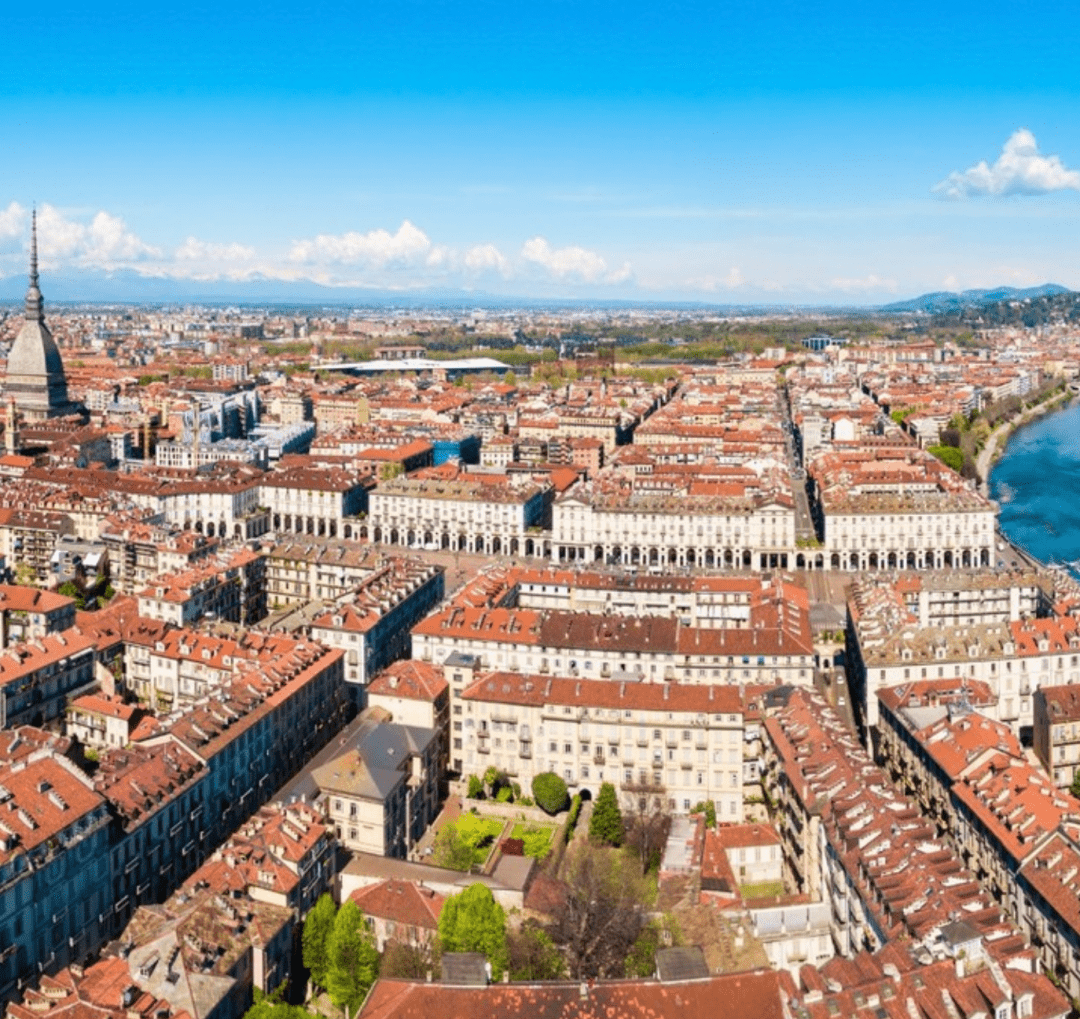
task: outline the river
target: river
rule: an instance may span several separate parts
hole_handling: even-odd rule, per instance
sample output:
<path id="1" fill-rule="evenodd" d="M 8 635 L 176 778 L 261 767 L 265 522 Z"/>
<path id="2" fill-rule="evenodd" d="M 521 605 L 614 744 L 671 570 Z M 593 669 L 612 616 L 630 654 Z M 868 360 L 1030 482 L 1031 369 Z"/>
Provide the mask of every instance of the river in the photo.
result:
<path id="1" fill-rule="evenodd" d="M 1070 564 L 1073 573 L 1080 578 L 1080 403 L 1061 411 L 1054 412 L 1018 430 L 1010 439 L 1002 457 L 992 469 L 989 481 L 990 496 L 1000 503 L 1000 528 L 1014 543 L 1044 562 Z"/>

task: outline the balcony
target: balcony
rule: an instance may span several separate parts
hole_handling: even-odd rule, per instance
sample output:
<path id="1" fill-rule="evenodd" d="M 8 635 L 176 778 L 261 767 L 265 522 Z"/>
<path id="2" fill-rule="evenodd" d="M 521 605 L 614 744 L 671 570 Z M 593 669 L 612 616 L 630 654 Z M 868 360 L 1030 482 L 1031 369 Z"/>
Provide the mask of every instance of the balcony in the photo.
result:
<path id="1" fill-rule="evenodd" d="M 604 765 L 605 761 L 605 756 L 603 752 L 597 749 L 593 756 L 593 762 L 598 765 Z"/>
<path id="2" fill-rule="evenodd" d="M 519 756 L 523 758 L 532 758 L 532 746 L 531 741 L 526 740 L 522 740 L 519 749 Z"/>

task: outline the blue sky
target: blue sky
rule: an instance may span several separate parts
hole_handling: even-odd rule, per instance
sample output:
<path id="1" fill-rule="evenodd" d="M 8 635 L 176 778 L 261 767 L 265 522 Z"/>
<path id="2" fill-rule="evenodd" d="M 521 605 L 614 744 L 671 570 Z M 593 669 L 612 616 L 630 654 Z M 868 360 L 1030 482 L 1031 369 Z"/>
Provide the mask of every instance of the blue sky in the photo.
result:
<path id="1" fill-rule="evenodd" d="M 0 93 L 5 153 L 0 181 L 0 274 L 23 273 L 29 205 L 38 203 L 47 272 L 92 278 L 123 272 L 185 280 L 265 278 L 357 287 L 560 297 L 871 303 L 934 289 L 1053 281 L 1080 288 L 1080 78 L 1076 69 L 1080 19 L 1072 4 L 1042 3 L 1035 15 L 1012 4 L 743 3 L 313 3 L 147 5 L 123 1 L 109 6 L 63 3 L 6 10 Z"/>

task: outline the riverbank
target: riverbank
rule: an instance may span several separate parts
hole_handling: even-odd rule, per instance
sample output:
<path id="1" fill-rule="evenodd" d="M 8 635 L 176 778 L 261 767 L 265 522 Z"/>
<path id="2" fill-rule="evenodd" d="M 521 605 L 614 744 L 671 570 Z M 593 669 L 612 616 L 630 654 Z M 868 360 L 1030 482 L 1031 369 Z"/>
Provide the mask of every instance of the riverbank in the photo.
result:
<path id="1" fill-rule="evenodd" d="M 1065 409 L 1071 402 L 1074 396 L 1067 387 L 1064 392 L 1022 412 L 1019 416 L 1001 424 L 991 432 L 983 449 L 979 454 L 975 463 L 977 477 L 980 490 L 987 494 L 990 470 L 999 456 L 1003 454 L 1008 440 L 1017 429 L 1043 416 L 1053 410 Z"/>

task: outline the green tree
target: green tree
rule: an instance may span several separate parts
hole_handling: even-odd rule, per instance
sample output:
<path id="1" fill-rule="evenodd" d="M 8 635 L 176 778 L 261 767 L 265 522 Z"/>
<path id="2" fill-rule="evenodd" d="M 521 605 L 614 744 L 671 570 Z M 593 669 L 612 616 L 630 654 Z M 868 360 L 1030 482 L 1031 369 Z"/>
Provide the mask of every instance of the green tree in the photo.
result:
<path id="1" fill-rule="evenodd" d="M 531 922 L 508 934 L 508 947 L 510 978 L 514 981 L 556 980 L 565 977 L 565 968 L 560 952 L 546 931 Z"/>
<path id="2" fill-rule="evenodd" d="M 1080 768 L 1075 773 L 1070 789 L 1071 794 L 1076 797 L 1080 798 Z"/>
<path id="3" fill-rule="evenodd" d="M 350 1015 L 356 1015 L 368 991 L 378 975 L 379 957 L 374 938 L 364 915 L 353 900 L 348 898 L 339 910 L 327 943 L 327 989 L 334 1005 L 341 1009 L 348 1008 Z"/>
<path id="4" fill-rule="evenodd" d="M 486 886 L 476 883 L 458 894 L 449 897 L 444 904 L 438 922 L 439 936 L 443 952 L 483 952 L 492 968 L 492 980 L 499 981 L 508 964 L 508 949 L 505 913 Z"/>
<path id="5" fill-rule="evenodd" d="M 696 814 L 704 814 L 706 824 L 707 828 L 716 828 L 716 813 L 714 801 L 701 801 L 694 807 L 691 813 Z"/>
<path id="6" fill-rule="evenodd" d="M 256 986 L 253 990 L 254 1005 L 244 1014 L 243 1019 L 304 1019 L 310 1015 L 304 1008 L 287 1004 L 281 1001 L 288 984 L 281 984 L 276 990 L 269 994 L 263 994 Z"/>
<path id="7" fill-rule="evenodd" d="M 312 982 L 320 988 L 327 988 L 327 943 L 334 924 L 336 908 L 330 894 L 323 894 L 309 913 L 304 924 L 302 935 L 302 952 L 304 966 L 310 971 Z"/>
<path id="8" fill-rule="evenodd" d="M 950 446 L 939 445 L 928 447 L 927 451 L 953 470 L 959 472 L 964 464 L 964 455 L 960 449 Z"/>
<path id="9" fill-rule="evenodd" d="M 566 806 L 568 795 L 566 783 L 562 778 L 551 771 L 538 774 L 532 780 L 532 793 L 537 804 L 548 814 L 556 814 Z"/>
<path id="10" fill-rule="evenodd" d="M 57 590 L 59 594 L 69 597 L 75 600 L 76 608 L 80 610 L 84 608 L 85 604 L 85 595 L 74 582 L 69 580 L 60 585 Z"/>
<path id="11" fill-rule="evenodd" d="M 681 940 L 678 927 L 673 917 L 665 915 L 662 920 L 652 920 L 644 927 L 628 953 L 625 963 L 625 977 L 630 978 L 650 978 L 656 973 L 656 953 L 661 947 L 680 946 Z"/>
<path id="12" fill-rule="evenodd" d="M 424 980 L 428 974 L 437 969 L 432 947 L 424 943 L 417 945 L 392 940 L 387 942 L 379 967 L 379 975 L 384 978 L 396 978 L 412 980 Z"/>
<path id="13" fill-rule="evenodd" d="M 616 978 L 623 975 L 627 957 L 644 924 L 643 905 L 647 896 L 647 888 L 634 863 L 622 854 L 586 842 L 576 844 L 567 850 L 561 873 L 565 887 L 562 904 L 549 929 L 553 941 L 563 949 L 571 979 Z"/>
<path id="14" fill-rule="evenodd" d="M 589 836 L 595 843 L 616 846 L 622 845 L 624 835 L 624 826 L 615 788 L 612 783 L 606 782 L 602 784 L 589 824 Z"/>
<path id="15" fill-rule="evenodd" d="M 474 799 L 479 799 L 483 798 L 483 784 L 481 780 L 477 775 L 473 774 L 468 777 L 468 787 L 467 798 Z"/>
<path id="16" fill-rule="evenodd" d="M 401 462 L 389 462 L 382 465 L 379 472 L 380 481 L 390 481 L 404 473 L 404 468 Z"/>
<path id="17" fill-rule="evenodd" d="M 433 848 L 433 859 L 438 866 L 459 871 L 468 871 L 473 864 L 475 846 L 468 840 L 464 838 L 456 825 L 451 823 L 445 823 L 436 835 Z"/>

